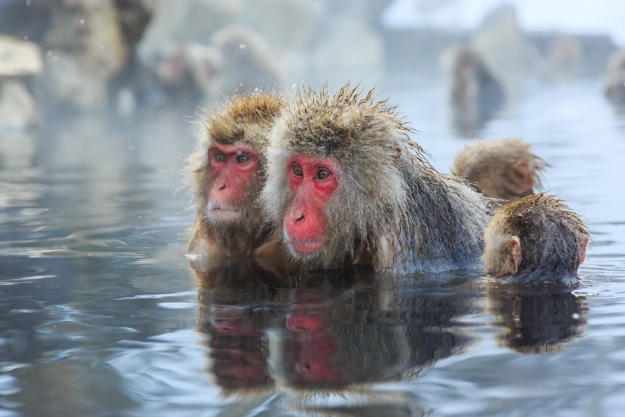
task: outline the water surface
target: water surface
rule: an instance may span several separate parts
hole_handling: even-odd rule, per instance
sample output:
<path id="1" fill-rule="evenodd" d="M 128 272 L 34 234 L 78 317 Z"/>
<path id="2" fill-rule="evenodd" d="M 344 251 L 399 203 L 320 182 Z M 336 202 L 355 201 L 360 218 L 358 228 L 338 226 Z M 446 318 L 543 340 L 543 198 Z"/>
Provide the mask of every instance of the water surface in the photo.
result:
<path id="1" fill-rule="evenodd" d="M 576 291 L 557 289 L 524 290 L 503 287 L 486 277 L 456 272 L 431 276 L 384 277 L 362 272 L 316 274 L 285 286 L 267 269 L 245 260 L 190 266 L 184 255 L 185 231 L 194 219 L 183 184 L 184 157 L 193 149 L 193 127 L 188 121 L 194 108 L 146 111 L 126 121 L 102 115 L 54 121 L 35 133 L 0 132 L 0 416 L 289 416 L 293 415 L 424 416 L 620 416 L 625 406 L 625 199 L 625 117 L 616 113 L 602 97 L 599 82 L 575 81 L 557 84 L 528 83 L 518 97 L 474 134 L 489 139 L 514 136 L 533 142 L 536 152 L 552 165 L 546 175 L 546 189 L 564 199 L 589 222 L 593 236 L 586 263 L 579 269 L 580 285 Z M 433 166 L 446 173 L 455 154 L 471 140 L 456 135 L 441 81 L 383 91 L 420 133 L 413 137 L 432 155 Z"/>

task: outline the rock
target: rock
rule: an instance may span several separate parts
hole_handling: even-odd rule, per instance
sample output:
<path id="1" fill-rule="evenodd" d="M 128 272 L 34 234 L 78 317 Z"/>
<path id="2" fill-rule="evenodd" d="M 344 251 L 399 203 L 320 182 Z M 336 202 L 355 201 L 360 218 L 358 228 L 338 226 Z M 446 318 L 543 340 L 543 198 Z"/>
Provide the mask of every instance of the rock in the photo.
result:
<path id="1" fill-rule="evenodd" d="M 0 129 L 23 129 L 37 125 L 40 121 L 41 113 L 37 102 L 38 96 L 38 83 L 43 67 L 40 49 L 33 43 L 14 39 L 0 35 Z"/>
<path id="2" fill-rule="evenodd" d="M 518 24 L 515 7 L 508 3 L 504 3 L 496 8 L 485 17 L 481 25 L 473 35 L 471 41 L 472 48 L 482 55 L 489 66 L 507 80 L 509 84 L 532 73 L 537 68 L 538 60 L 538 53 L 525 38 Z"/>
<path id="3" fill-rule="evenodd" d="M 50 28 L 43 41 L 46 48 L 44 87 L 49 99 L 56 104 L 66 104 L 77 109 L 91 109 L 105 106 L 108 101 L 107 82 L 124 68 L 129 54 L 119 24 L 116 10 L 111 0 L 55 0 L 58 7 L 54 8 L 51 18 Z"/>

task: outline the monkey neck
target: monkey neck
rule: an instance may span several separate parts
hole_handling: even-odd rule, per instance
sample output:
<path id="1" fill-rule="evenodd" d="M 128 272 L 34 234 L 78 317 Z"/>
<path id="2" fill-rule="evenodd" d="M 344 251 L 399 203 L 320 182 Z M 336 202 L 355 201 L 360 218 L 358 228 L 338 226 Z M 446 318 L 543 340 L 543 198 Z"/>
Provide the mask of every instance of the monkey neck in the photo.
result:
<path id="1" fill-rule="evenodd" d="M 381 232 L 376 238 L 376 252 L 382 255 L 373 258 L 395 266 L 395 272 L 405 272 L 414 271 L 433 272 L 456 269 L 477 268 L 483 248 L 483 233 L 494 210 L 488 199 L 473 190 L 465 183 L 437 172 L 432 168 L 421 165 L 417 166 L 413 165 L 402 170 L 407 188 L 405 210 L 386 220 L 388 229 L 396 232 Z M 397 265 L 397 258 L 402 261 Z"/>

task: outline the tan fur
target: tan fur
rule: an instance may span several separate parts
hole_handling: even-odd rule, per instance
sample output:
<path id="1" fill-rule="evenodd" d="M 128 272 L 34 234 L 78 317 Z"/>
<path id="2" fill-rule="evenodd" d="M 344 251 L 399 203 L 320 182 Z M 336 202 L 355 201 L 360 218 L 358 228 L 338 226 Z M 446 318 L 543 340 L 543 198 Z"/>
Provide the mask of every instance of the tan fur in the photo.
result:
<path id="1" fill-rule="evenodd" d="M 487 196 L 493 198 L 515 201 L 542 188 L 541 176 L 548 164 L 531 151 L 531 144 L 527 143 L 520 139 L 510 138 L 498 140 L 480 142 L 466 147 L 456 156 L 451 171 L 453 175 L 464 177 Z"/>
<path id="2" fill-rule="evenodd" d="M 434 271 L 474 267 L 482 247 L 481 235 L 490 217 L 490 202 L 467 186 L 464 181 L 438 173 L 425 158 L 423 150 L 408 137 L 410 130 L 393 107 L 388 107 L 385 101 L 376 101 L 372 91 L 364 95 L 348 84 L 331 96 L 325 87 L 322 91 L 304 90 L 285 109 L 270 134 L 268 177 L 262 198 L 269 215 L 281 231 L 285 215 L 293 197 L 288 187 L 286 160 L 292 154 L 319 157 L 333 156 L 338 163 L 340 183 L 325 211 L 327 231 L 324 250 L 303 260 L 309 268 L 334 268 L 354 261 L 354 254 L 358 252 L 358 259 L 368 259 L 375 269 L 395 272 Z"/>
<path id="3" fill-rule="evenodd" d="M 484 235 L 485 247 L 483 258 L 486 272 L 498 278 L 512 278 L 511 281 L 526 282 L 547 282 L 574 281 L 576 272 L 584 256 L 589 234 L 587 227 L 578 215 L 559 200 L 549 195 L 542 193 L 526 197 L 516 202 L 506 204 L 495 213 Z M 520 241 L 520 263 L 515 260 L 514 245 L 510 242 L 516 238 Z"/>
<path id="4" fill-rule="evenodd" d="M 204 117 L 196 150 L 190 157 L 189 170 L 189 179 L 195 202 L 197 218 L 191 232 L 188 249 L 191 254 L 206 255 L 250 255 L 264 245 L 271 244 L 271 227 L 263 213 L 261 206 L 257 203 L 257 197 L 263 185 L 266 166 L 265 149 L 267 145 L 267 134 L 284 103 L 284 98 L 277 93 L 265 93 L 238 95 L 228 101 L 217 111 L 209 111 Z M 208 149 L 213 142 L 224 144 L 232 144 L 239 141 L 251 146 L 259 152 L 260 170 L 256 179 L 252 181 L 248 189 L 245 202 L 245 210 L 240 220 L 232 224 L 222 224 L 209 221 L 207 215 L 207 193 L 211 180 L 208 168 Z"/>

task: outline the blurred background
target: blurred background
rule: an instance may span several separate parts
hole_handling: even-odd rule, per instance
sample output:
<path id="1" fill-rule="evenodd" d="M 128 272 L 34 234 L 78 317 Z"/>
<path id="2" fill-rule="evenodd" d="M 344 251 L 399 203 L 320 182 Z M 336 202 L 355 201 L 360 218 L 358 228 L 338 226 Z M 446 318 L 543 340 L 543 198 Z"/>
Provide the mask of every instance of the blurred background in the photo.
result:
<path id="1" fill-rule="evenodd" d="M 0 128 L 26 128 L 62 113 L 81 113 L 109 109 L 123 117 L 130 117 L 138 107 L 161 107 L 180 103 L 213 104 L 238 91 L 271 88 L 289 90 L 295 85 L 320 85 L 327 82 L 335 89 L 347 81 L 383 88 L 410 88 L 430 76 L 453 78 L 457 58 L 453 47 L 466 45 L 502 87 L 507 99 L 518 96 L 520 83 L 532 78 L 555 80 L 586 77 L 598 79 L 608 76 L 610 58 L 625 42 L 625 3 L 608 0 L 598 0 L 591 3 L 558 0 L 243 0 L 0 0 L 0 86 Z"/>

